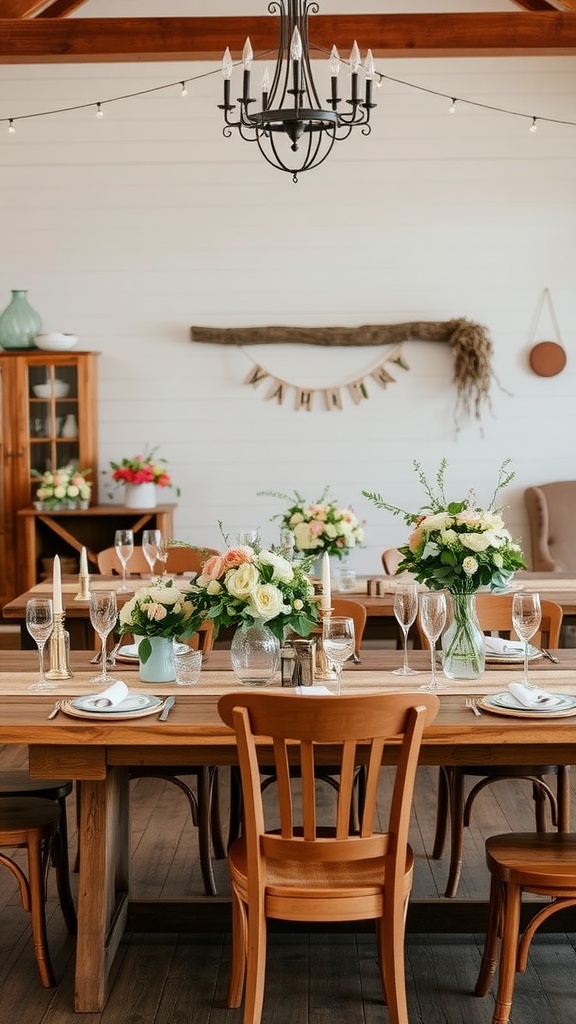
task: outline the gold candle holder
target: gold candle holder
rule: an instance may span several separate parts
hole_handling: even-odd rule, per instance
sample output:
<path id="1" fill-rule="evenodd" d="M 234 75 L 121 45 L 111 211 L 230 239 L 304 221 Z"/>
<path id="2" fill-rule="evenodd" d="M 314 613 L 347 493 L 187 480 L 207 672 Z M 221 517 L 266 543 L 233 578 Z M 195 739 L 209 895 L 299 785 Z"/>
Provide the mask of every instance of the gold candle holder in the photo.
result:
<path id="1" fill-rule="evenodd" d="M 330 619 L 333 609 L 324 609 L 319 607 L 320 625 L 314 632 L 318 637 L 316 648 L 315 673 L 315 679 L 329 680 L 333 680 L 337 678 L 335 672 L 331 667 L 329 659 L 324 648 L 323 639 L 323 624 L 325 619 Z"/>
<path id="2" fill-rule="evenodd" d="M 72 677 L 73 673 L 70 667 L 70 637 L 68 631 L 64 629 L 65 613 L 54 613 L 54 625 L 49 643 L 50 667 L 46 674 L 47 679 L 64 679 Z"/>
<path id="3" fill-rule="evenodd" d="M 79 574 L 79 589 L 74 599 L 76 601 L 90 601 L 91 596 L 89 587 L 90 579 L 90 575 Z"/>

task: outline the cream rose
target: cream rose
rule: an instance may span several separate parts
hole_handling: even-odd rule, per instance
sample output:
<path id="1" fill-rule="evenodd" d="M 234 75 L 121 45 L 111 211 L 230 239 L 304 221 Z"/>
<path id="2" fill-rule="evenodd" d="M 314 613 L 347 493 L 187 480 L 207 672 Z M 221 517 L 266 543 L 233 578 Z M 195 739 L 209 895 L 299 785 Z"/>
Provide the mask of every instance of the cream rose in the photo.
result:
<path id="1" fill-rule="evenodd" d="M 307 550 L 322 547 L 322 540 L 312 536 L 309 525 L 303 522 L 295 525 L 294 530 L 295 545 L 298 551 Z"/>
<path id="2" fill-rule="evenodd" d="M 282 612 L 288 612 L 290 609 L 284 605 L 281 591 L 272 584 L 260 584 L 254 588 L 250 598 L 250 609 L 255 618 L 259 618 L 265 621 L 276 617 Z"/>
<path id="3" fill-rule="evenodd" d="M 207 583 L 206 590 L 209 595 L 214 596 L 218 595 L 222 590 L 222 585 L 216 580 L 212 580 Z"/>
<path id="4" fill-rule="evenodd" d="M 155 602 L 151 602 L 142 606 L 141 609 L 150 621 L 162 621 L 168 615 L 166 608 L 161 604 Z"/>
<path id="5" fill-rule="evenodd" d="M 474 552 L 483 552 L 490 546 L 486 534 L 474 533 L 468 534 L 460 534 L 459 537 L 462 546 Z"/>
<path id="6" fill-rule="evenodd" d="M 473 575 L 478 569 L 478 563 L 476 559 L 472 556 L 468 556 L 464 558 L 462 563 L 462 567 L 464 571 L 467 575 Z"/>
<path id="7" fill-rule="evenodd" d="M 249 562 L 245 562 L 227 575 L 225 582 L 225 586 L 231 596 L 243 600 L 247 600 L 258 583 L 259 579 L 259 574 L 256 566 Z"/>

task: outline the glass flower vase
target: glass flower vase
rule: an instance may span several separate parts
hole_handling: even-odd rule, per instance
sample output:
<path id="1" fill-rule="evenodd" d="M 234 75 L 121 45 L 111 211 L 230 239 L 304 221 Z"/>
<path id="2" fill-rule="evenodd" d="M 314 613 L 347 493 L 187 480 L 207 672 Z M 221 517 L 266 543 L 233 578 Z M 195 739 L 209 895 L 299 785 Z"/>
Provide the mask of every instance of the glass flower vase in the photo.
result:
<path id="1" fill-rule="evenodd" d="M 12 290 L 12 298 L 9 304 L 0 316 L 0 346 L 6 350 L 24 350 L 36 348 L 34 338 L 41 332 L 41 321 L 39 315 L 28 303 L 26 290 Z"/>
<path id="2" fill-rule="evenodd" d="M 280 647 L 279 642 L 266 623 L 259 619 L 252 622 L 243 622 L 237 628 L 231 643 L 231 662 L 233 671 L 239 683 L 248 686 L 265 686 L 270 684 L 279 670 L 280 664 Z"/>
<path id="3" fill-rule="evenodd" d="M 443 658 L 443 672 L 449 679 L 466 680 L 479 678 L 483 674 L 485 666 L 485 640 L 476 613 L 476 594 L 451 594 L 452 620 L 443 634 L 441 642 Z"/>
<path id="4" fill-rule="evenodd" d="M 151 652 L 146 662 L 139 660 L 139 671 L 140 679 L 146 683 L 161 683 L 174 681 L 176 677 L 176 670 L 173 638 L 164 637 L 149 637 Z"/>

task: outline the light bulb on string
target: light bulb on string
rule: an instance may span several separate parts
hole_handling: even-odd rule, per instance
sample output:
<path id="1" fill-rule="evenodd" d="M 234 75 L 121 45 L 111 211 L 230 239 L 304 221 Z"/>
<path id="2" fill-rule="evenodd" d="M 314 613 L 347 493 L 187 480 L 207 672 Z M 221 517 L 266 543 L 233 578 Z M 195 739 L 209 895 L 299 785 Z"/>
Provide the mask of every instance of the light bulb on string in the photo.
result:
<path id="1" fill-rule="evenodd" d="M 456 98 L 452 98 L 451 103 L 451 104 L 448 109 L 448 113 L 453 115 L 456 111 L 456 102 L 457 102 Z"/>
<path id="2" fill-rule="evenodd" d="M 532 120 L 532 124 L 530 126 L 529 131 L 534 134 L 537 130 L 537 118 L 533 116 Z"/>
<path id="3" fill-rule="evenodd" d="M 182 89 L 181 94 L 183 98 L 187 96 L 188 94 L 185 81 L 182 81 L 181 84 Z"/>
<path id="4" fill-rule="evenodd" d="M 97 102 L 96 107 L 97 107 L 96 112 L 96 117 L 97 119 L 101 119 L 104 117 L 104 113 L 102 109 L 102 104 L 99 102 Z"/>
<path id="5" fill-rule="evenodd" d="M 14 134 L 16 133 L 16 129 L 14 124 L 14 120 L 10 117 L 8 125 L 8 130 L 9 134 Z"/>

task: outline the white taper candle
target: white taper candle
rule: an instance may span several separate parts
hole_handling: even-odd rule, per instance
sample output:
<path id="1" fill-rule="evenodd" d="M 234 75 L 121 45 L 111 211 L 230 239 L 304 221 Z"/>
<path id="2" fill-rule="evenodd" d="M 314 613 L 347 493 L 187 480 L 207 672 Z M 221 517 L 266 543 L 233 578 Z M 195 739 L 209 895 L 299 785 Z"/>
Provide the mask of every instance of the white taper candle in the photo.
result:
<path id="1" fill-rule="evenodd" d="M 55 614 L 59 614 L 63 613 L 62 595 L 61 572 L 61 568 L 59 556 L 57 554 L 54 558 L 53 569 L 53 610 Z"/>
<path id="2" fill-rule="evenodd" d="M 328 552 L 325 552 L 322 561 L 322 591 L 321 606 L 322 610 L 329 610 L 331 607 L 331 589 L 330 564 Z"/>

